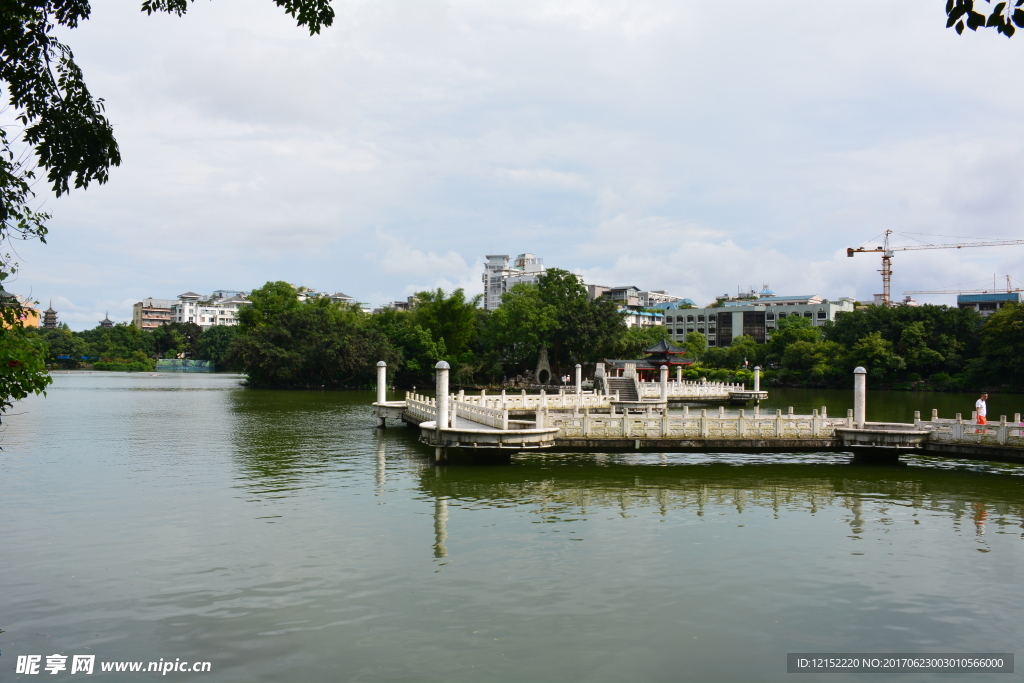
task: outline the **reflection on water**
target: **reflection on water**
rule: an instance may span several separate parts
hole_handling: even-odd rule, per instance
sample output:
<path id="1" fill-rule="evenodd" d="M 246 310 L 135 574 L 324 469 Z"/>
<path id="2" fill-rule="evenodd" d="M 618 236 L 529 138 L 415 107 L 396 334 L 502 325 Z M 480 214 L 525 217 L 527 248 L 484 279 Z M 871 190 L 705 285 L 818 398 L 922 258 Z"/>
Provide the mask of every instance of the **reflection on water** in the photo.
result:
<path id="1" fill-rule="evenodd" d="M 5 511 L 0 589 L 5 597 L 1 668 L 9 654 L 94 653 L 100 660 L 187 659 L 213 662 L 212 681 L 566 681 L 785 680 L 785 652 L 940 652 L 1013 651 L 1022 640 L 1024 467 L 913 457 L 902 467 L 864 467 L 842 454 L 528 454 L 500 467 L 437 467 L 409 428 L 376 429 L 368 408 L 371 392 L 271 392 L 243 390 L 231 377 L 152 377 L 112 374 L 59 375 L 47 398 L 26 399 L 8 425 L 0 465 Z"/>

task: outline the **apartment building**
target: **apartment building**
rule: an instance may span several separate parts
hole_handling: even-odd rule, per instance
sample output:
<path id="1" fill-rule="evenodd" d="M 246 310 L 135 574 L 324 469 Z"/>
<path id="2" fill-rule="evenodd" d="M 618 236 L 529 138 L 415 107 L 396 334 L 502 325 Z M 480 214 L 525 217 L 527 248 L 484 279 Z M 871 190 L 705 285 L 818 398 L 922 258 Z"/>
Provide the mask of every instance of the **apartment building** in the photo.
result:
<path id="1" fill-rule="evenodd" d="M 494 310 L 500 306 L 502 295 L 517 284 L 537 284 L 541 275 L 546 272 L 543 260 L 530 253 L 524 253 L 518 255 L 514 261 L 507 255 L 486 255 L 485 271 L 482 276 L 484 293 L 483 306 L 486 310 Z"/>
<path id="2" fill-rule="evenodd" d="M 132 321 L 134 326 L 142 330 L 153 330 L 169 322 L 173 319 L 172 307 L 176 304 L 177 300 L 147 298 L 134 304 Z"/>
<path id="3" fill-rule="evenodd" d="M 665 324 L 674 340 L 683 341 L 689 332 L 699 332 L 707 336 L 708 346 L 729 347 L 736 336 L 748 335 L 761 344 L 769 340 L 779 321 L 790 316 L 798 316 L 809 319 L 813 325 L 818 326 L 834 319 L 840 313 L 854 311 L 854 299 L 846 297 L 836 300 L 827 300 L 817 295 L 783 296 L 771 295 L 752 300 L 719 300 L 718 305 L 702 308 L 684 308 L 675 304 L 662 305 L 665 316 Z"/>

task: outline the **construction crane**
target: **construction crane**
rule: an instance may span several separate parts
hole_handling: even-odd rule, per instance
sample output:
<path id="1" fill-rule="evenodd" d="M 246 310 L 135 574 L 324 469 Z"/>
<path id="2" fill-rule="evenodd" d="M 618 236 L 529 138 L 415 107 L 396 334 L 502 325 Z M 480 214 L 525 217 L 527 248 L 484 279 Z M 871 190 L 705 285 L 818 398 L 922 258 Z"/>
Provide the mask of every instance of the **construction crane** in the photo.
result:
<path id="1" fill-rule="evenodd" d="M 882 266 L 881 270 L 883 283 L 883 305 L 890 306 L 891 302 L 890 294 L 892 273 L 891 262 L 895 251 L 907 251 L 911 250 L 959 248 L 1016 245 L 1024 244 L 1024 239 L 1012 240 L 998 240 L 979 242 L 939 244 L 926 244 L 892 247 L 889 243 L 889 237 L 893 230 L 886 230 L 883 245 L 874 249 L 856 248 L 847 248 L 847 257 L 853 257 L 855 253 L 882 253 Z"/>
<path id="2" fill-rule="evenodd" d="M 936 290 L 906 291 L 903 295 L 941 294 L 986 294 L 1000 292 L 1010 293 L 1024 291 L 1021 287 L 1014 287 L 1011 281 L 1011 277 L 1007 274 L 1005 289 L 996 287 L 993 281 L 993 288 L 985 289 L 958 289 Z"/>

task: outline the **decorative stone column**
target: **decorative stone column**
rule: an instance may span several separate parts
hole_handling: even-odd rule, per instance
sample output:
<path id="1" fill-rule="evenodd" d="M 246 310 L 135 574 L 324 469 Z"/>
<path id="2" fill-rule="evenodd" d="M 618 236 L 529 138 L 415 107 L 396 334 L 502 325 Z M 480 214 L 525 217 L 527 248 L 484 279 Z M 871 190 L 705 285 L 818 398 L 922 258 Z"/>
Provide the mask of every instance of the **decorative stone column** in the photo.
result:
<path id="1" fill-rule="evenodd" d="M 379 361 L 377 365 L 377 403 L 382 404 L 386 402 L 386 395 L 387 365 L 385 361 Z M 383 407 L 380 407 L 381 413 L 377 419 L 377 426 L 381 428 L 386 427 L 386 417 L 383 416 Z"/>
<path id="2" fill-rule="evenodd" d="M 438 443 L 443 443 L 442 438 L 441 429 L 449 426 L 449 373 L 450 367 L 448 363 L 444 361 L 440 361 L 435 365 L 436 373 L 436 417 L 435 426 Z"/>
<path id="3" fill-rule="evenodd" d="M 386 391 L 387 365 L 385 361 L 379 361 L 377 364 L 377 403 L 384 403 L 386 400 Z"/>
<path id="4" fill-rule="evenodd" d="M 576 395 L 582 395 L 582 366 L 578 362 L 575 366 L 575 391 Z"/>
<path id="5" fill-rule="evenodd" d="M 854 424 L 856 428 L 863 429 L 866 423 L 866 368 L 859 366 L 854 371 Z"/>
<path id="6" fill-rule="evenodd" d="M 668 384 L 669 370 L 666 364 L 665 365 L 660 366 L 660 399 L 662 403 L 667 403 L 668 397 Z"/>
<path id="7" fill-rule="evenodd" d="M 753 389 L 756 393 L 760 391 L 760 374 L 761 370 L 760 366 L 754 366 L 754 372 Z"/>

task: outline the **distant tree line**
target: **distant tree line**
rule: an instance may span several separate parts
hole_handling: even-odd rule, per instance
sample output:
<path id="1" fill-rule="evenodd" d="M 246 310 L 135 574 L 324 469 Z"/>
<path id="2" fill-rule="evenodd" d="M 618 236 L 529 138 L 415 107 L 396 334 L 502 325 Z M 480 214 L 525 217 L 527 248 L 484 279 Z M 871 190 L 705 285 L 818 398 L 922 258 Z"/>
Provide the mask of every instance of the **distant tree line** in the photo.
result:
<path id="1" fill-rule="evenodd" d="M 807 318 L 791 317 L 780 320 L 768 344 L 758 344 L 749 336 L 736 337 L 729 348 L 708 348 L 700 357 L 701 368 L 714 378 L 758 365 L 765 369 L 766 379 L 797 386 L 845 387 L 851 385 L 853 368 L 865 366 L 871 386 L 904 389 L 962 390 L 982 388 L 1024 390 L 1024 307 L 1010 303 L 984 319 L 972 310 L 936 305 L 887 307 L 873 306 L 839 314 L 836 319 L 816 328 Z"/>
<path id="2" fill-rule="evenodd" d="M 240 311 L 238 326 L 214 326 L 204 331 L 195 323 L 171 323 L 147 332 L 126 324 L 75 333 L 64 327 L 27 334 L 45 344 L 48 363 L 73 367 L 85 358 L 100 370 L 153 370 L 155 359 L 184 357 L 214 361 L 218 370 L 244 371 L 252 387 L 365 387 L 374 383 L 376 361 L 386 360 L 393 384 L 430 386 L 438 360 L 449 362 L 455 384 L 497 384 L 534 369 L 542 350 L 546 348 L 553 375 L 571 374 L 575 363 L 589 364 L 611 358 L 639 359 L 647 348 L 665 337 L 665 327 L 627 327 L 614 302 L 604 299 L 589 300 L 580 279 L 565 270 L 551 269 L 534 285 L 516 284 L 493 312 L 479 308 L 479 297 L 468 297 L 460 288 L 449 294 L 440 289 L 417 293 L 412 310 L 385 310 L 370 316 L 353 306 L 316 298 L 300 301 L 293 286 L 284 282 L 270 282 L 250 294 L 252 305 Z M 819 327 L 798 316 L 781 319 L 767 344 L 758 344 L 750 336 L 738 336 L 728 348 L 708 347 L 704 335 L 693 331 L 681 344 L 695 361 L 684 377 L 750 382 L 753 367 L 762 366 L 765 381 L 790 386 L 846 387 L 852 383 L 852 369 L 864 365 L 873 387 L 961 390 L 981 388 L 1024 390 L 1024 307 L 1010 303 L 984 320 L 974 311 L 943 306 L 893 307 L 872 306 L 843 314 Z"/>
<path id="3" fill-rule="evenodd" d="M 219 369 L 232 369 L 227 360 L 227 351 L 238 332 L 235 327 L 217 325 L 204 331 L 198 324 L 172 322 L 150 331 L 144 331 L 128 323 L 119 323 L 111 327 L 100 327 L 76 333 L 63 324 L 54 329 L 30 333 L 44 344 L 46 362 L 51 366 L 74 368 L 86 363 L 99 370 L 152 371 L 158 358 L 190 358 L 214 361 Z"/>
<path id="4" fill-rule="evenodd" d="M 564 270 L 549 269 L 535 285 L 519 284 L 503 296 L 503 304 L 493 312 L 479 308 L 480 297 L 468 297 L 460 288 L 449 294 L 440 289 L 415 294 L 416 305 L 409 311 L 387 309 L 369 317 L 355 308 L 321 299 L 298 301 L 290 284 L 272 281 L 249 295 L 253 305 L 240 312 L 239 335 L 229 351 L 229 363 L 245 370 L 252 386 L 301 387 L 366 386 L 374 382 L 376 361 L 387 361 L 391 380 L 401 386 L 428 385 L 433 381 L 436 363 L 442 359 L 451 365 L 453 382 L 495 384 L 535 368 L 542 349 L 546 349 L 553 373 L 568 372 L 577 363 L 591 363 L 612 356 L 634 358 L 665 335 L 664 329 L 627 328 L 614 303 L 606 299 L 589 300 L 585 288 L 576 276 Z"/>

